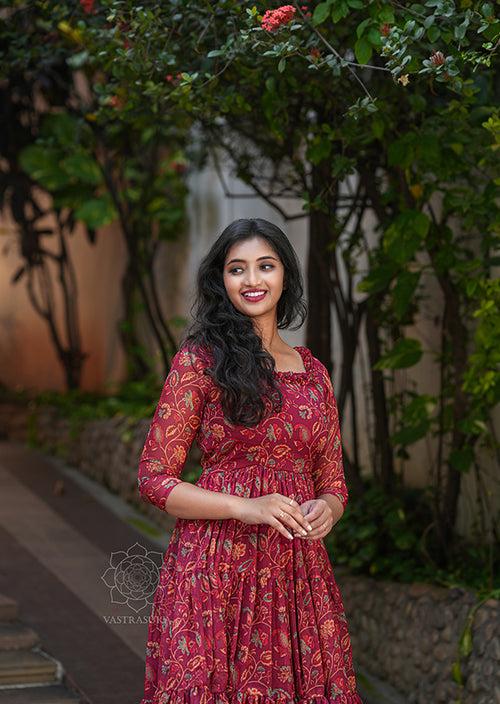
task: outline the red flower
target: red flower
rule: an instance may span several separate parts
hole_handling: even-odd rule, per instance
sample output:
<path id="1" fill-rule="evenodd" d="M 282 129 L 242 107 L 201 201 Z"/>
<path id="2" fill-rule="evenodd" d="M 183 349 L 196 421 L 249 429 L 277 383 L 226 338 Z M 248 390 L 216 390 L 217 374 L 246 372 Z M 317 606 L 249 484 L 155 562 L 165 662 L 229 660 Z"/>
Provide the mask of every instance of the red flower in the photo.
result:
<path id="1" fill-rule="evenodd" d="M 94 12 L 94 0 L 80 0 L 80 4 L 82 8 L 86 14 L 89 14 Z"/>
<path id="2" fill-rule="evenodd" d="M 320 57 L 321 56 L 321 52 L 318 47 L 314 47 L 310 50 L 309 54 L 312 58 L 316 59 Z"/>
<path id="3" fill-rule="evenodd" d="M 433 65 L 437 66 L 441 65 L 445 63 L 445 58 L 444 54 L 440 51 L 436 51 L 430 56 L 430 60 Z"/>
<path id="4" fill-rule="evenodd" d="M 124 105 L 124 101 L 117 95 L 112 95 L 108 100 L 108 104 L 112 107 L 117 109 L 121 109 Z"/>
<path id="5" fill-rule="evenodd" d="M 276 30 L 281 26 L 291 21 L 295 15 L 296 9 L 293 5 L 285 5 L 273 10 L 267 10 L 263 16 L 261 24 L 262 28 L 270 32 Z"/>
<path id="6" fill-rule="evenodd" d="M 186 170 L 186 165 L 185 163 L 173 160 L 169 165 L 177 174 L 183 174 Z"/>
<path id="7" fill-rule="evenodd" d="M 391 27 L 391 25 L 387 23 L 385 23 L 380 27 L 380 31 L 381 35 L 385 36 L 389 35 Z"/>

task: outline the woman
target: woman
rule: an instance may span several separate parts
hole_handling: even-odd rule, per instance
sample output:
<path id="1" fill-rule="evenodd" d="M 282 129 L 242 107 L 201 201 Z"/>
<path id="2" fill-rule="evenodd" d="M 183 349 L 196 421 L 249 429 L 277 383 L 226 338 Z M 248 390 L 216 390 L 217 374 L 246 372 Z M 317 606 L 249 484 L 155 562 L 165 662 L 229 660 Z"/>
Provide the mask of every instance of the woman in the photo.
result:
<path id="1" fill-rule="evenodd" d="M 300 271 L 296 255 L 283 231 L 263 219 L 240 219 L 227 226 L 199 266 L 193 325 L 174 357 L 141 454 L 138 481 L 141 497 L 178 518 L 161 569 L 150 620 L 146 654 L 145 692 L 141 704 L 270 704 L 277 702 L 300 704 L 360 704 L 352 663 L 351 645 L 341 596 L 322 540 L 340 519 L 349 497 L 343 471 L 338 414 L 331 381 L 325 366 L 305 346 L 289 347 L 277 333 L 299 319 L 299 328 L 306 315 Z M 202 474 L 195 485 L 181 481 L 180 476 L 189 448 L 196 437 L 202 452 Z"/>

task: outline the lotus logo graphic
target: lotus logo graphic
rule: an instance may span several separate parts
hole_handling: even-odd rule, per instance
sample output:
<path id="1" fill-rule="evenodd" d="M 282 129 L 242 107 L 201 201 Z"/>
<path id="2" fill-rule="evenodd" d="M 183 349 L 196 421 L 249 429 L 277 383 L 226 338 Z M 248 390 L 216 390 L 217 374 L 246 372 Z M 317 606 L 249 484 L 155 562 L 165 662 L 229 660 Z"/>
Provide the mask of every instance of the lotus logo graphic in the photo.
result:
<path id="1" fill-rule="evenodd" d="M 162 552 L 149 551 L 137 542 L 126 551 L 111 552 L 110 566 L 101 577 L 110 589 L 111 602 L 118 604 L 128 604 L 136 613 L 151 604 L 158 584 L 160 569 L 163 559 Z"/>

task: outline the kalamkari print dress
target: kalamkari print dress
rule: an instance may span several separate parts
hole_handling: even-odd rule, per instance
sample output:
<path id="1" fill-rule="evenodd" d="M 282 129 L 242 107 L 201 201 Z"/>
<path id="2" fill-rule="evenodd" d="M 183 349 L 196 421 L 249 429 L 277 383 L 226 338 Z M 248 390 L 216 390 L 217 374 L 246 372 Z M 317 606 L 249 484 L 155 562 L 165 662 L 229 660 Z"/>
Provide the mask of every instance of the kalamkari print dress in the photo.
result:
<path id="1" fill-rule="evenodd" d="M 148 624 L 144 694 L 140 704 L 363 704 L 357 693 L 349 633 L 342 599 L 323 540 L 294 537 L 292 541 L 267 524 L 248 525 L 236 519 L 177 519 L 164 558 Z M 304 371 L 274 371 L 284 397 L 282 410 L 251 428 L 229 423 L 223 415 L 218 386 L 204 371 L 211 363 L 209 351 L 182 346 L 174 357 L 149 429 L 139 463 L 138 486 L 141 497 L 165 511 L 167 498 L 178 483 L 191 443 L 196 439 L 202 452 L 202 473 L 196 484 L 206 489 L 250 498 L 278 492 L 301 503 L 328 492 L 337 496 L 345 507 L 349 496 L 344 477 L 338 413 L 332 383 L 325 366 L 304 346 L 295 347 L 304 362 Z"/>

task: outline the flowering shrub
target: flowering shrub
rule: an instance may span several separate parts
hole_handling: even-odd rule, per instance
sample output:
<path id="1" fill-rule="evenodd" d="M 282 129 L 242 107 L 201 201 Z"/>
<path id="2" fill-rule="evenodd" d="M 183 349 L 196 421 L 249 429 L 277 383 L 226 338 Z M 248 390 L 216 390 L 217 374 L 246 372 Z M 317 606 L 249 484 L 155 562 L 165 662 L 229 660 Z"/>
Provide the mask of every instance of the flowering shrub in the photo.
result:
<path id="1" fill-rule="evenodd" d="M 261 22 L 262 28 L 270 32 L 279 29 L 279 27 L 288 23 L 293 19 L 296 11 L 295 7 L 291 5 L 285 5 L 273 10 L 267 10 L 264 15 Z"/>

